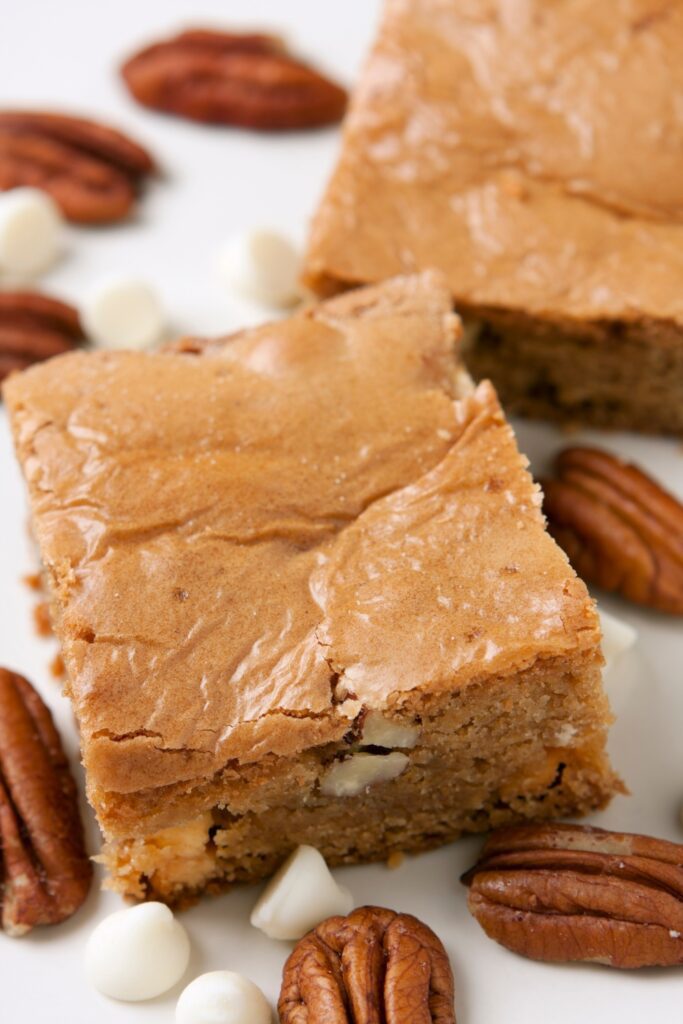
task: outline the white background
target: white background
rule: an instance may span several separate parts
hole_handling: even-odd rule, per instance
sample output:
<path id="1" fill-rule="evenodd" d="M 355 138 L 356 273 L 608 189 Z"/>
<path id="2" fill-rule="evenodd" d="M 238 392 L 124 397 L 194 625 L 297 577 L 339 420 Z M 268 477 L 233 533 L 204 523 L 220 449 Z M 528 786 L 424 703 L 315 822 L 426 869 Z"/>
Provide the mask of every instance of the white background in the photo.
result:
<path id="1" fill-rule="evenodd" d="M 120 60 L 139 45 L 184 25 L 243 25 L 284 31 L 298 50 L 351 83 L 372 33 L 378 4 L 364 0 L 328 3 L 318 0 L 256 0 L 193 5 L 175 0 L 119 0 L 115 3 L 25 1 L 4 6 L 0 42 L 0 104 L 71 109 L 117 124 L 151 147 L 164 173 L 149 189 L 133 221 L 121 227 L 69 230 L 63 261 L 43 282 L 44 287 L 77 303 L 101 274 L 126 270 L 140 273 L 156 285 L 165 300 L 174 333 L 228 331 L 257 314 L 231 301 L 215 274 L 215 249 L 233 230 L 252 225 L 275 226 L 300 243 L 338 146 L 337 131 L 275 137 L 193 125 L 140 109 L 129 99 L 115 72 Z M 597 967 L 553 967 L 526 962 L 489 942 L 468 914 L 458 875 L 473 860 L 479 841 L 472 839 L 408 861 L 397 872 L 378 866 L 338 871 L 359 902 L 375 902 L 420 915 L 440 934 L 453 960 L 459 1024 L 568 1024 L 616 1021 L 622 1024 L 683 1020 L 683 976 L 680 970 L 621 973 Z M 683 646 L 680 621 L 643 612 L 607 596 L 600 603 L 638 628 L 638 645 L 611 673 L 607 681 L 618 720 L 611 737 L 611 755 L 632 791 L 596 819 L 602 826 L 649 832 L 683 842 L 677 811 L 683 795 Z M 115 1004 L 89 990 L 82 974 L 82 948 L 96 920 L 120 906 L 119 898 L 94 890 L 85 908 L 71 922 L 14 941 L 0 934 L 0 1024 L 92 1024 L 154 1024 L 171 1021 L 180 985 L 168 995 L 142 1005 Z M 0 411 L 0 663 L 24 673 L 36 683 L 55 712 L 74 764 L 77 760 L 77 738 L 71 713 L 47 667 L 54 652 L 51 642 L 36 638 L 31 623 L 32 595 L 19 578 L 36 567 L 27 534 L 24 489 L 13 461 L 4 412 Z M 248 974 L 274 1002 L 288 945 L 266 939 L 247 923 L 257 890 L 245 888 L 201 904 L 183 916 L 195 949 L 185 983 L 202 971 L 227 967 Z M 673 441 L 610 435 L 580 435 L 637 460 L 683 497 L 683 449 Z M 520 443 L 540 472 L 565 437 L 543 425 L 517 424 Z M 93 851 L 99 841 L 91 813 L 84 807 Z"/>

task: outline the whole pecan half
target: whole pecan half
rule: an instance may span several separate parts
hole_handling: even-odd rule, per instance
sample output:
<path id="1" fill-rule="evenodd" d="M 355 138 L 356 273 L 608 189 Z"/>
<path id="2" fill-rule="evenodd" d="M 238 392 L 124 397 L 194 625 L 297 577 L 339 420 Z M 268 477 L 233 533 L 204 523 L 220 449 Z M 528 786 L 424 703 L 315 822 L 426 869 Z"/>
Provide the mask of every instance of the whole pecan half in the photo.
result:
<path id="1" fill-rule="evenodd" d="M 86 898 L 92 880 L 92 867 L 86 853 L 75 784 L 50 713 L 38 694 L 22 676 L 0 668 L 0 906 L 2 926 L 9 935 L 18 936 L 38 925 L 59 923 L 73 914 Z"/>
<path id="2" fill-rule="evenodd" d="M 586 961 L 620 968 L 683 965 L 683 845 L 645 836 L 607 831 L 585 826 L 552 823 L 503 828 L 491 834 L 476 865 L 462 879 L 470 885 L 469 908 L 488 936 L 517 953 L 532 959 L 557 962 Z"/>
<path id="3" fill-rule="evenodd" d="M 567 554 L 579 575 L 607 590 L 617 591 L 630 600 L 675 614 L 683 614 L 683 505 L 638 468 L 600 449 L 573 447 L 560 452 L 556 464 L 558 478 L 541 481 L 545 495 L 544 508 L 550 531 Z"/>
<path id="4" fill-rule="evenodd" d="M 38 187 L 49 193 L 61 208 L 65 216 L 72 221 L 87 223 L 102 223 L 116 221 L 126 216 L 134 203 L 142 180 L 154 170 L 153 160 L 147 151 L 120 132 L 96 122 L 55 113 L 26 111 L 0 111 L 0 191 L 19 186 Z"/>
<path id="5" fill-rule="evenodd" d="M 71 350 L 83 340 L 84 336 L 77 310 L 67 304 L 36 292 L 0 292 L 0 382 L 12 371 L 26 368 L 31 364 Z"/>
<path id="6" fill-rule="evenodd" d="M 346 104 L 346 93 L 341 87 L 286 52 L 278 39 L 262 34 L 242 34 L 194 29 L 150 46 L 133 56 L 123 65 L 122 75 L 134 97 L 145 106 L 207 123 L 228 124 L 265 130 L 312 128 L 336 122 L 342 117 Z"/>
<path id="7" fill-rule="evenodd" d="M 323 922 L 300 941 L 285 964 L 278 1008 L 281 1024 L 399 1024 L 455 1024 L 453 976 L 447 955 L 438 937 L 414 916 L 366 905 L 345 917 L 332 917 Z"/>

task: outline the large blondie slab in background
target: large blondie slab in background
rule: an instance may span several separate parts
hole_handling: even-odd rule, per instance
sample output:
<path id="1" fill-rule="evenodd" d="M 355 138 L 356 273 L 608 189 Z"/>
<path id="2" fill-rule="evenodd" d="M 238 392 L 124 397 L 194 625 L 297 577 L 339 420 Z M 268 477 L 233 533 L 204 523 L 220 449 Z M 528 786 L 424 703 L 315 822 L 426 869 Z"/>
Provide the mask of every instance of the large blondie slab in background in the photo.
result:
<path id="1" fill-rule="evenodd" d="M 321 294 L 434 265 L 447 274 L 459 312 L 479 327 L 465 357 L 475 377 L 492 377 L 505 407 L 531 414 L 644 430 L 683 433 L 683 104 L 683 5 L 650 0 L 597 3 L 593 0 L 386 0 L 379 36 L 359 84 L 347 119 L 340 161 L 313 224 L 308 260 L 308 280 Z"/>
<path id="2" fill-rule="evenodd" d="M 107 840 L 104 855 L 117 889 L 172 899 L 235 879 L 267 875 L 298 842 L 312 843 L 334 862 L 351 862 L 434 845 L 459 834 L 522 818 L 588 811 L 603 805 L 617 785 L 604 753 L 608 711 L 601 685 L 599 629 L 593 602 L 544 528 L 538 495 L 488 382 L 474 388 L 454 356 L 458 324 L 445 281 L 428 273 L 342 296 L 285 320 L 206 345 L 189 343 L 161 353 L 77 353 L 11 377 L 4 390 L 24 471 L 81 738 L 89 795 Z"/>

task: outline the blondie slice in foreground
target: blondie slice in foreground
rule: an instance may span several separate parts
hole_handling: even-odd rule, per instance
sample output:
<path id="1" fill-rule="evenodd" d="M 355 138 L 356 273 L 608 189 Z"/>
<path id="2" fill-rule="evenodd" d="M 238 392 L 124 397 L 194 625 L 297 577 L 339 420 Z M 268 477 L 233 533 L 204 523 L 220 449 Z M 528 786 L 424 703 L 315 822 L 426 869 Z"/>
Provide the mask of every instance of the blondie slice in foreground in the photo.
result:
<path id="1" fill-rule="evenodd" d="M 613 3 L 590 0 L 385 0 L 381 29 L 347 117 L 340 160 L 314 222 L 308 258 L 308 279 L 321 295 L 429 266 L 447 273 L 457 309 L 474 326 L 465 360 L 475 377 L 491 377 L 506 408 L 538 416 L 683 435 L 683 103 L 683 4 L 648 0 Z"/>
<path id="2" fill-rule="evenodd" d="M 609 714 L 601 683 L 598 620 L 588 593 L 544 528 L 539 499 L 489 383 L 474 388 L 453 357 L 458 327 L 445 282 L 430 273 L 347 294 L 285 320 L 207 345 L 188 343 L 166 353 L 76 353 L 14 376 L 4 389 L 24 470 L 74 707 L 79 721 L 89 794 L 106 839 L 103 855 L 116 890 L 172 900 L 235 880 L 267 876 L 297 843 L 311 843 L 335 864 L 428 847 L 470 831 L 521 819 L 589 811 L 605 804 L 618 785 L 604 751 Z"/>

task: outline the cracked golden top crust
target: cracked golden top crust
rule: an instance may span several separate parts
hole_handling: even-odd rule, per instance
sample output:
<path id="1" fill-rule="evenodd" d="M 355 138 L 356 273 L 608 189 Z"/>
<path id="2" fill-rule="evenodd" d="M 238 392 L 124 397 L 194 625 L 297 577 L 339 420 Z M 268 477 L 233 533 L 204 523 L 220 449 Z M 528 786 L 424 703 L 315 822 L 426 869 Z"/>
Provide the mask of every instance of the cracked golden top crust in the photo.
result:
<path id="1" fill-rule="evenodd" d="M 683 322 L 683 176 L 680 172 L 683 148 L 683 5 L 662 0 L 552 0 L 386 0 L 382 26 L 347 119 L 341 158 L 315 220 L 308 255 L 308 280 L 321 292 L 431 266 L 442 268 L 461 307 L 503 307 L 555 318 L 659 318 Z"/>
<path id="2" fill-rule="evenodd" d="M 457 326 L 445 281 L 430 273 L 357 292 L 191 353 L 77 353 L 13 377 L 4 388 L 19 454 L 30 489 L 34 527 L 52 586 L 56 622 L 80 727 L 91 788 L 123 792 L 209 776 L 229 760 L 254 761 L 268 753 L 292 755 L 309 746 L 342 738 L 361 708 L 395 706 L 410 693 L 450 691 L 489 674 L 512 674 L 539 659 L 597 650 L 597 619 L 584 586 L 544 530 L 538 496 L 488 382 L 474 389 L 453 358 Z"/>

